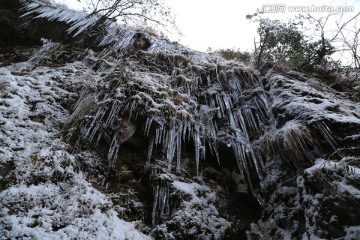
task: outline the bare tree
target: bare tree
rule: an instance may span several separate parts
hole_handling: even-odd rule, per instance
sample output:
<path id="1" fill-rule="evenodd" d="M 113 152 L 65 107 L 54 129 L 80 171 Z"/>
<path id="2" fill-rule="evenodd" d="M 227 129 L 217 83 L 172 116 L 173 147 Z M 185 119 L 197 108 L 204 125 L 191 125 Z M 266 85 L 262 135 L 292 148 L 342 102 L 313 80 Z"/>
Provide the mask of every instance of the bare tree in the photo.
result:
<path id="1" fill-rule="evenodd" d="M 357 22 L 360 15 L 360 12 L 350 17 L 345 18 L 345 13 L 339 14 L 329 13 L 327 16 L 317 17 L 309 14 L 303 18 L 310 20 L 308 21 L 311 23 L 315 23 L 315 32 L 320 32 L 321 49 L 326 50 L 327 44 L 331 44 L 336 48 L 335 51 L 339 54 L 339 58 L 344 59 L 346 55 L 351 56 L 351 60 L 345 65 L 350 65 L 356 68 L 360 68 L 360 63 L 359 54 L 360 56 L 359 43 L 360 31 L 359 26 Z"/>
<path id="2" fill-rule="evenodd" d="M 336 38 L 339 34 L 341 37 L 341 42 L 343 43 L 343 47 L 342 51 L 346 51 L 350 52 L 352 59 L 351 65 L 352 64 L 356 68 L 360 68 L 360 61 L 359 57 L 360 53 L 359 46 L 360 29 L 357 22 L 358 18 L 357 18 L 360 14 L 360 12 L 351 18 L 347 21 L 345 23 L 341 24 L 338 22 L 336 22 L 338 29 L 337 35 L 335 36 Z M 354 24 L 352 26 L 348 26 L 349 24 L 350 23 Z"/>
<path id="3" fill-rule="evenodd" d="M 317 42 L 318 47 L 314 50 L 313 54 L 311 61 L 312 61 L 314 65 L 320 64 L 325 58 L 326 56 L 330 56 L 335 50 L 333 48 L 332 44 L 332 40 L 330 40 L 325 36 L 327 24 L 330 18 L 333 14 L 329 14 L 323 17 L 316 18 L 308 13 L 307 17 L 310 22 L 312 21 L 315 22 L 315 31 L 321 32 L 320 33 L 320 38 Z"/>
<path id="4" fill-rule="evenodd" d="M 107 19 L 110 19 L 122 22 L 125 25 L 155 25 L 163 27 L 165 30 L 169 31 L 169 27 L 178 31 L 175 22 L 175 18 L 173 13 L 172 15 L 171 9 L 165 4 L 163 0 L 78 0 L 86 5 L 84 10 L 91 15 L 97 15 L 101 16 L 98 23 L 99 25 Z"/>

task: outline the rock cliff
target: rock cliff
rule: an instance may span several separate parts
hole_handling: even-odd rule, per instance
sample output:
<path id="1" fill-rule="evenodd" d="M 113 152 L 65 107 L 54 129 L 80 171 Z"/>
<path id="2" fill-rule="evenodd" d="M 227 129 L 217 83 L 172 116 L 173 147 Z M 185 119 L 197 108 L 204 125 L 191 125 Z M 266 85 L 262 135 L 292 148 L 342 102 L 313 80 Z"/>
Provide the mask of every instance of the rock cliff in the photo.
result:
<path id="1" fill-rule="evenodd" d="M 35 239 L 313 239 L 360 239 L 360 143 L 360 82 L 358 78 L 332 74 L 325 74 L 320 71 L 310 73 L 275 65 L 262 76 L 255 70 L 239 62 L 225 60 L 218 56 L 205 54 L 145 33 L 122 28 L 111 22 L 106 22 L 102 28 L 92 28 L 96 20 L 81 13 L 39 1 L 3 1 L 0 5 L 2 29 L 0 40 L 0 173 L 0 232 L 4 239 L 20 238 Z"/>

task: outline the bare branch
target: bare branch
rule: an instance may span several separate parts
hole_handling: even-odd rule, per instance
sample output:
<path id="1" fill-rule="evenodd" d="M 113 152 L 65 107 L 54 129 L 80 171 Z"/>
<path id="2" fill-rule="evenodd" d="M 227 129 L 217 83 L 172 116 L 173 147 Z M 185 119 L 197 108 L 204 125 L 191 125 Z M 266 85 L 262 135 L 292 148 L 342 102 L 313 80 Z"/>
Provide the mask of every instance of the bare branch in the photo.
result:
<path id="1" fill-rule="evenodd" d="M 169 8 L 165 5 L 163 0 L 81 0 L 84 2 L 88 2 L 90 15 L 100 15 L 99 23 L 95 25 L 97 26 L 101 25 L 105 19 L 118 19 L 122 20 L 124 24 L 131 23 L 135 24 L 142 21 L 144 23 L 149 22 L 153 23 L 162 27 L 168 32 L 167 25 L 178 31 L 175 22 L 173 15 L 170 13 Z"/>
<path id="2" fill-rule="evenodd" d="M 337 32 L 330 41 L 331 43 L 339 34 L 347 25 L 348 24 L 358 17 L 360 14 L 360 12 L 358 13 L 353 17 L 346 22 L 344 23 L 340 26 L 339 27 L 339 22 L 336 22 L 336 23 L 339 28 Z"/>

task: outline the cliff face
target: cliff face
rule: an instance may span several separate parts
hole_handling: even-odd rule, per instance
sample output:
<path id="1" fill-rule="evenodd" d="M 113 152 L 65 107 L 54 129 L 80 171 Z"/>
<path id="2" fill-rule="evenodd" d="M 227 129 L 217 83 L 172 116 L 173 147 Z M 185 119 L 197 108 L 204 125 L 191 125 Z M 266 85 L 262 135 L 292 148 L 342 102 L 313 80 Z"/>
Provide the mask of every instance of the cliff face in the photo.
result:
<path id="1" fill-rule="evenodd" d="M 360 237 L 359 217 L 360 179 L 360 119 L 359 94 L 360 84 L 358 79 L 296 72 L 285 67 L 275 66 L 262 78 L 249 67 L 213 56 L 193 51 L 175 43 L 107 23 L 101 32 L 92 31 L 89 38 L 86 26 L 93 20 L 80 13 L 34 1 L 22 10 L 30 22 L 20 28 L 12 26 L 12 22 L 21 22 L 18 4 L 1 5 L 3 12 L 10 12 L 12 34 L 1 35 L 0 67 L 0 141 L 2 145 L 0 152 L 0 202 L 3 207 L 0 213 L 0 231 L 5 238 L 33 238 L 148 239 L 303 239 L 324 238 L 355 239 Z M 59 31 L 33 31 L 45 22 Z M 47 38 L 40 46 L 35 45 L 42 38 Z"/>
<path id="2" fill-rule="evenodd" d="M 317 237 L 327 239 L 337 238 L 342 239 L 358 239 L 359 213 L 356 209 L 359 202 L 358 168 L 359 152 L 358 140 L 359 136 L 359 80 L 344 80 L 343 84 L 344 88 L 351 87 L 341 92 L 334 89 L 334 82 L 327 79 L 314 78 L 290 71 L 280 73 L 269 73 L 266 79 L 265 87 L 270 95 L 272 104 L 271 111 L 274 117 L 273 126 L 276 132 L 272 134 L 272 141 L 265 169 L 265 177 L 262 185 L 264 205 L 264 214 L 262 220 L 257 225 L 253 225 L 254 229 L 259 230 L 268 238 L 285 238 L 289 235 L 293 238 L 312 238 Z"/>

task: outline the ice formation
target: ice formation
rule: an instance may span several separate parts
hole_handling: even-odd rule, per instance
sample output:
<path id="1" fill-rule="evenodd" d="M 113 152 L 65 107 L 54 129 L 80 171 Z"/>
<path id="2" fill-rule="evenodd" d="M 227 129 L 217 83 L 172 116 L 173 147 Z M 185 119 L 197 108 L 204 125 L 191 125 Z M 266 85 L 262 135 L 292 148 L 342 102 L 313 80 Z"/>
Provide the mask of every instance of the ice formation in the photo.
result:
<path id="1" fill-rule="evenodd" d="M 133 228 L 137 224 L 123 221 L 117 214 L 126 212 L 120 203 L 116 213 L 109 194 L 105 195 L 91 185 L 91 181 L 105 192 L 111 192 L 111 188 L 119 188 L 121 196 L 134 194 L 131 188 L 138 183 L 122 162 L 131 160 L 119 157 L 137 137 L 147 143 L 145 155 L 136 155 L 144 158 L 142 169 L 148 177 L 143 186 L 150 188 L 151 202 L 148 207 L 150 227 L 145 231 L 152 236 L 182 238 L 182 231 L 200 235 L 205 239 L 220 239 L 232 223 L 223 217 L 218 209 L 217 195 L 218 183 L 226 180 L 225 175 L 215 182 L 205 182 L 206 164 L 235 165 L 229 178 L 236 179 L 235 193 L 246 194 L 248 188 L 266 214 L 249 229 L 248 236 L 287 238 L 298 237 L 301 231 L 304 240 L 316 236 L 328 238 L 334 229 L 325 227 L 338 223 L 337 218 L 343 217 L 342 222 L 347 224 L 340 235 L 349 237 L 358 236 L 359 228 L 340 214 L 329 217 L 323 227 L 315 218 L 324 212 L 319 202 L 329 203 L 333 198 L 338 202 L 357 203 L 360 195 L 356 184 L 359 178 L 359 146 L 360 109 L 356 101 L 328 86 L 318 79 L 306 77 L 297 72 L 272 69 L 268 75 L 260 79 L 254 70 L 237 62 L 224 60 L 218 56 L 195 52 L 178 44 L 129 29 L 122 28 L 106 20 L 103 31 L 95 33 L 93 40 L 98 51 L 83 48 L 72 62 L 65 64 L 57 62 L 65 50 L 63 44 L 43 39 L 43 45 L 28 61 L 0 68 L 1 108 L 0 118 L 1 166 L 12 168 L 16 181 L 0 193 L 0 203 L 5 206 L 0 213 L 1 229 L 10 238 L 26 236 L 55 238 L 72 237 L 79 233 L 82 238 L 108 237 L 136 239 L 148 238 Z M 98 16 L 91 16 L 40 1 L 26 1 L 24 17 L 54 20 L 67 24 L 69 36 L 76 40 L 97 26 Z M 97 171 L 107 173 L 109 177 L 99 176 L 101 183 L 93 178 Z M 137 49 L 135 42 L 140 39 L 146 41 L 146 47 Z M 130 187 L 128 192 L 122 191 L 124 186 Z M 134 200 L 134 209 L 141 205 Z M 181 225 L 172 232 L 171 227 Z M 84 173 L 95 172 L 89 177 Z"/>

